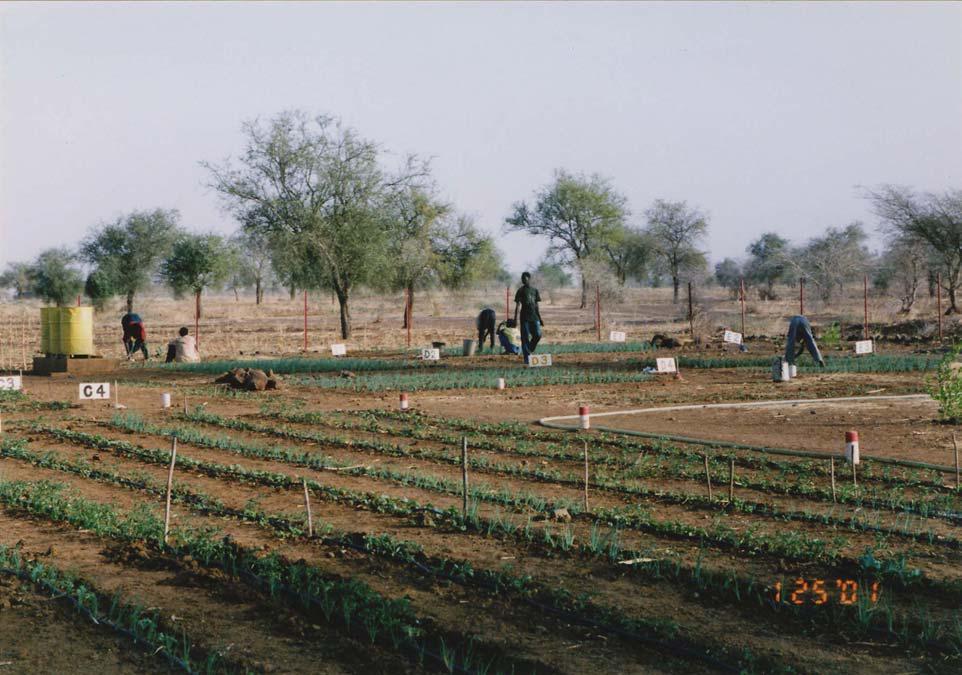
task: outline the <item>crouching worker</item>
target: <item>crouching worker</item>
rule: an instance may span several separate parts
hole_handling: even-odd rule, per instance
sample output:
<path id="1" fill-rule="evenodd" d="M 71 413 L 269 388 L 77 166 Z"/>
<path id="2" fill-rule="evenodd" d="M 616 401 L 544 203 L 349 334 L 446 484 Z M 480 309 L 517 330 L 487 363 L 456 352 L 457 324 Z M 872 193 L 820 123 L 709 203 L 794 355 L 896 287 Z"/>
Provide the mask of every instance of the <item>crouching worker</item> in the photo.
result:
<path id="1" fill-rule="evenodd" d="M 516 327 L 516 323 L 512 318 L 506 322 L 502 322 L 498 325 L 497 332 L 498 338 L 504 354 L 520 355 L 522 351 L 521 337 L 519 329 Z"/>
<path id="2" fill-rule="evenodd" d="M 200 356 L 197 347 L 195 338 L 189 335 L 188 327 L 181 327 L 179 330 L 179 336 L 169 343 L 166 358 L 166 363 L 175 362 L 200 362 Z"/>
<path id="3" fill-rule="evenodd" d="M 490 350 L 494 350 L 495 329 L 496 317 L 495 311 L 490 308 L 485 308 L 479 314 L 476 320 L 476 325 L 478 333 L 478 352 L 482 353 L 486 337 L 490 342 Z"/>
<path id="4" fill-rule="evenodd" d="M 824 368 L 825 362 L 818 348 L 809 321 L 803 316 L 797 315 L 791 318 L 786 343 L 785 360 L 793 365 L 797 357 L 807 348 L 814 361 Z"/>
<path id="5" fill-rule="evenodd" d="M 126 313 L 121 320 L 123 335 L 122 339 L 127 359 L 131 360 L 137 351 L 142 351 L 145 361 L 149 359 L 148 350 L 146 344 L 146 329 L 140 316 L 135 313 Z"/>

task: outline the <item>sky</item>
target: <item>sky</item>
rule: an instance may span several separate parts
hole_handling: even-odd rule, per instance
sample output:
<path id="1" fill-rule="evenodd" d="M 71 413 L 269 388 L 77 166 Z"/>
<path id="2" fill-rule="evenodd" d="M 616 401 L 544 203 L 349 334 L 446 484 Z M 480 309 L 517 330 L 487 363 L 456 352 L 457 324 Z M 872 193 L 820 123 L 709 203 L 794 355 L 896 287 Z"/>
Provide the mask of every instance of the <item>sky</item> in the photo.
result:
<path id="1" fill-rule="evenodd" d="M 48 246 L 75 245 L 90 228 L 136 209 L 177 208 L 187 229 L 229 233 L 236 229 L 199 162 L 219 162 L 243 149 L 242 122 L 290 109 L 334 115 L 390 152 L 389 163 L 412 151 L 430 159 L 443 196 L 495 236 L 512 272 L 537 264 L 546 242 L 501 230 L 512 204 L 550 182 L 554 169 L 605 176 L 629 200 L 632 224 L 644 225 L 644 210 L 656 199 L 684 200 L 711 216 L 705 248 L 712 261 L 742 256 L 749 241 L 773 230 L 796 242 L 859 219 L 874 233 L 877 223 L 860 187 L 894 182 L 930 192 L 962 187 L 962 3 L 376 3 L 2 3 L 0 7 L 0 263 L 30 259 Z"/>

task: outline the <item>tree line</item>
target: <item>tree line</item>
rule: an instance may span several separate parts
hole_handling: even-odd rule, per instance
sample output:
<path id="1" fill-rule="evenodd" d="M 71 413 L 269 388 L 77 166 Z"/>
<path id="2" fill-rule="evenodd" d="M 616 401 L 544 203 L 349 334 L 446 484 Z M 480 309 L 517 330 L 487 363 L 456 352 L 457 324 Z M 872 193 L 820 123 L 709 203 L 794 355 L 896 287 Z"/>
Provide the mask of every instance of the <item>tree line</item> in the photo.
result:
<path id="1" fill-rule="evenodd" d="M 441 197 L 429 163 L 413 154 L 397 158 L 332 117 L 289 110 L 266 121 L 253 120 L 243 125 L 244 147 L 236 159 L 201 163 L 208 170 L 209 184 L 240 226 L 234 236 L 189 232 L 181 226 L 179 213 L 172 209 L 138 210 L 91 229 L 75 250 L 62 247 L 46 250 L 30 263 L 9 263 L 0 285 L 65 306 L 83 291 L 97 307 L 116 296 L 124 296 L 128 312 L 134 309 L 136 296 L 157 281 L 167 284 L 177 296 L 193 294 L 199 312 L 205 290 L 252 288 L 259 304 L 267 287 L 282 286 L 293 296 L 299 290 L 330 290 L 338 300 L 342 338 L 351 336 L 351 294 L 359 287 L 406 293 L 405 323 L 417 290 L 435 286 L 457 288 L 493 280 L 506 283 L 510 280 L 493 237 L 479 230 L 472 218 Z M 710 225 L 707 213 L 682 201 L 655 200 L 643 213 L 643 222 L 633 222 L 627 200 L 605 177 L 557 171 L 550 182 L 535 192 L 532 200 L 515 202 L 501 226 L 504 232 L 520 231 L 546 239 L 549 247 L 536 273 L 561 285 L 570 282 L 569 269 L 580 277 L 582 308 L 587 304 L 587 288 L 602 275 L 613 277 L 618 285 L 671 283 L 675 303 L 684 280 L 707 277 L 707 256 L 702 247 Z M 867 193 L 889 239 L 881 256 L 874 256 L 865 247 L 866 233 L 861 223 L 830 229 L 797 247 L 775 233 L 766 233 L 747 247 L 747 260 L 725 259 L 716 265 L 714 279 L 734 291 L 743 280 L 764 299 L 774 299 L 777 284 L 806 278 L 826 300 L 847 281 L 872 271 L 876 286 L 896 289 L 907 312 L 924 281 L 932 292 L 938 277 L 949 294 L 949 312 L 957 312 L 956 295 L 962 272 L 962 191 L 920 195 L 904 187 L 885 186 Z"/>

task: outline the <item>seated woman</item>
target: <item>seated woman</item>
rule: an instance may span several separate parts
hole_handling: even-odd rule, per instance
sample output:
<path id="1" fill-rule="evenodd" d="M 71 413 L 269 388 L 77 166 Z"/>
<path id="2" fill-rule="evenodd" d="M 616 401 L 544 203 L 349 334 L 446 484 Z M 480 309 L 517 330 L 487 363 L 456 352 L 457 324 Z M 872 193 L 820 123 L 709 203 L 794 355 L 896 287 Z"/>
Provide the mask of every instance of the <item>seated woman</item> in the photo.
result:
<path id="1" fill-rule="evenodd" d="M 168 345 L 166 363 L 175 362 L 200 362 L 200 357 L 195 338 L 189 335 L 188 328 L 182 326 L 179 330 L 179 337 L 171 341 Z"/>
<path id="2" fill-rule="evenodd" d="M 503 349 L 503 354 L 509 354 L 520 355 L 522 351 L 521 337 L 519 329 L 516 327 L 516 323 L 512 318 L 499 324 L 496 332 L 498 336 L 499 342 Z"/>

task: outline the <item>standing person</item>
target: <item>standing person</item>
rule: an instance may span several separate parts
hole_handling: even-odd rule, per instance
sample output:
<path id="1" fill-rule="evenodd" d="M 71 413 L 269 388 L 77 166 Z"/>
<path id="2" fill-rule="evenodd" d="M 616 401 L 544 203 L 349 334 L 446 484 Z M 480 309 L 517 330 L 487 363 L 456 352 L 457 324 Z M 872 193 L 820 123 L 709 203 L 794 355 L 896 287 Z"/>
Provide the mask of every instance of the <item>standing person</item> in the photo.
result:
<path id="1" fill-rule="evenodd" d="M 123 331 L 123 342 L 126 354 L 128 360 L 131 360 L 137 351 L 142 351 L 145 361 L 149 359 L 148 350 L 146 344 L 146 329 L 140 316 L 135 313 L 127 313 L 121 318 L 121 323 Z"/>
<path id="2" fill-rule="evenodd" d="M 791 318 L 786 342 L 785 359 L 788 363 L 793 364 L 798 356 L 807 348 L 815 362 L 824 367 L 825 362 L 816 344 L 810 323 L 804 316 L 796 315 Z M 799 343 L 796 352 L 796 342 Z"/>
<path id="3" fill-rule="evenodd" d="M 166 359 L 166 363 L 175 362 L 200 362 L 200 357 L 195 338 L 189 335 L 189 331 L 187 327 L 181 327 L 179 330 L 179 337 L 168 343 L 168 347 Z"/>
<path id="4" fill-rule="evenodd" d="M 493 352 L 494 346 L 496 319 L 496 314 L 494 309 L 486 308 L 481 311 L 476 319 L 476 325 L 478 333 L 478 353 L 482 353 L 484 344 L 486 338 L 490 338 L 490 347 Z"/>
<path id="5" fill-rule="evenodd" d="M 515 309 L 514 320 L 517 325 L 520 311 L 520 326 L 522 345 L 522 351 L 526 365 L 529 355 L 535 351 L 542 336 L 542 329 L 544 323 L 540 314 L 539 305 L 541 299 L 539 291 L 530 285 L 531 273 L 525 272 L 521 276 L 522 285 L 517 291 L 515 297 Z"/>

